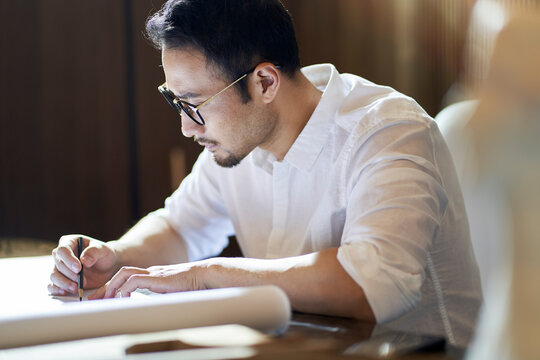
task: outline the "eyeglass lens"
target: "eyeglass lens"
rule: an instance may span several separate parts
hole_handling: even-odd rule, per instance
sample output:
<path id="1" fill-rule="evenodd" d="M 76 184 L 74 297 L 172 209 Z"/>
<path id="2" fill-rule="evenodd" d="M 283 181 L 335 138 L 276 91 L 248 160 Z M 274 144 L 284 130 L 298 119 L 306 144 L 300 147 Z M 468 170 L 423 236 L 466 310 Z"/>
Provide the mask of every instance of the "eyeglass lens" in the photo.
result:
<path id="1" fill-rule="evenodd" d="M 205 124 L 203 119 L 202 118 L 194 108 L 187 104 L 181 102 L 183 101 L 177 101 L 175 105 L 180 107 L 193 121 L 200 125 L 204 125 Z M 180 113 L 179 109 L 178 110 Z"/>
<path id="2" fill-rule="evenodd" d="M 175 98 L 168 90 L 164 89 L 160 91 L 168 103 L 172 108 L 176 110 L 179 115 L 182 116 L 182 111 L 187 114 L 189 118 L 195 122 L 200 125 L 204 125 L 204 121 L 196 111 L 190 106 L 186 104 L 182 104 L 182 102 L 177 100 L 175 103 Z"/>

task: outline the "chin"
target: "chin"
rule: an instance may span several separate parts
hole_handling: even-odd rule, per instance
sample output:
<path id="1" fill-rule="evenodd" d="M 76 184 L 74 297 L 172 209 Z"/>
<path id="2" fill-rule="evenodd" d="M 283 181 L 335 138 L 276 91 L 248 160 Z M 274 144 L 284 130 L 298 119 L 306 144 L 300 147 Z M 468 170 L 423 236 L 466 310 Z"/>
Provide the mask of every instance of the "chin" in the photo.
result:
<path id="1" fill-rule="evenodd" d="M 227 168 L 231 168 L 237 165 L 241 162 L 244 157 L 239 157 L 232 155 L 222 158 L 215 155 L 213 156 L 214 160 L 219 166 Z"/>

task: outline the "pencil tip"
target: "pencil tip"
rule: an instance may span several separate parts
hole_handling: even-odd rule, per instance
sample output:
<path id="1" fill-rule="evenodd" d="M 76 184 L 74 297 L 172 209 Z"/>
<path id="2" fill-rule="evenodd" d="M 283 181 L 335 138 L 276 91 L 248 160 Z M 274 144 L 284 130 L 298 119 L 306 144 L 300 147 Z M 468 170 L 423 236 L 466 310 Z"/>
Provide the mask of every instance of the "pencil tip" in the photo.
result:
<path id="1" fill-rule="evenodd" d="M 82 301 L 82 297 L 80 297 L 80 301 Z"/>

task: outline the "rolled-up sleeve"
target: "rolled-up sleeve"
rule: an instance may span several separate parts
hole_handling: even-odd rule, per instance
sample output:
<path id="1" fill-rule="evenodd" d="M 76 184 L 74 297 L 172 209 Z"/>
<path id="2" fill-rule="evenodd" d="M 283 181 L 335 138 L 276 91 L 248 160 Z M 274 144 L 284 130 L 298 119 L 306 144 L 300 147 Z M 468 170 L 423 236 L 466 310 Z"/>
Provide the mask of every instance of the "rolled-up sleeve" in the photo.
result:
<path id="1" fill-rule="evenodd" d="M 378 323 L 390 321 L 414 308 L 421 301 L 421 288 L 425 275 L 427 254 L 438 230 L 447 205 L 447 196 L 442 185 L 438 170 L 432 160 L 434 156 L 430 140 L 429 126 L 421 122 L 404 121 L 386 128 L 381 128 L 373 132 L 354 153 L 355 158 L 350 161 L 350 181 L 345 185 L 347 201 L 347 216 L 341 243 L 338 253 L 338 259 L 348 274 L 362 287 Z M 368 155 L 362 149 L 371 149 Z"/>

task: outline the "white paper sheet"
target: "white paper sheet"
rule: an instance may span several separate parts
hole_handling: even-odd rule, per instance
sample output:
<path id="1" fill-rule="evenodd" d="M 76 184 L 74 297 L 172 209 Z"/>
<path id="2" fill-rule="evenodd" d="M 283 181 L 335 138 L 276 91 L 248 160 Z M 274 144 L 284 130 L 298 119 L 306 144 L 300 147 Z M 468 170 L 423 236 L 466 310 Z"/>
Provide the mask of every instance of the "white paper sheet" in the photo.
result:
<path id="1" fill-rule="evenodd" d="M 168 330 L 193 327 L 226 324 L 236 324 L 245 325 L 264 332 L 280 332 L 287 328 L 292 313 L 288 299 L 282 290 L 273 286 L 266 286 L 243 288 L 232 288 L 157 295 L 134 298 L 123 298 L 77 302 L 69 302 L 71 297 L 52 297 L 47 294 L 46 286 L 52 265 L 51 257 L 38 257 L 0 260 L 0 287 L 2 291 L 0 311 L 0 348 L 5 348 L 119 334 L 128 334 Z"/>

